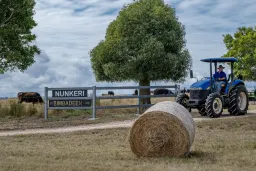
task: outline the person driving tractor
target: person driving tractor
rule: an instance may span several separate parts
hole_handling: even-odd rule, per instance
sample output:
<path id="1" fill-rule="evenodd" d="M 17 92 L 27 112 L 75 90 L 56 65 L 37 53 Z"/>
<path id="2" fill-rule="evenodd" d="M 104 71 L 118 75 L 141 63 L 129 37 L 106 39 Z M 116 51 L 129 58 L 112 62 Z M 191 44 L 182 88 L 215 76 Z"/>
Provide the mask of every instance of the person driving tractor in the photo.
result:
<path id="1" fill-rule="evenodd" d="M 227 80 L 226 73 L 222 70 L 226 67 L 224 67 L 221 65 L 219 65 L 218 69 L 217 67 L 218 70 L 213 76 L 216 81 L 219 81 L 219 85 L 221 86 L 221 92 L 225 91 L 225 88 Z"/>

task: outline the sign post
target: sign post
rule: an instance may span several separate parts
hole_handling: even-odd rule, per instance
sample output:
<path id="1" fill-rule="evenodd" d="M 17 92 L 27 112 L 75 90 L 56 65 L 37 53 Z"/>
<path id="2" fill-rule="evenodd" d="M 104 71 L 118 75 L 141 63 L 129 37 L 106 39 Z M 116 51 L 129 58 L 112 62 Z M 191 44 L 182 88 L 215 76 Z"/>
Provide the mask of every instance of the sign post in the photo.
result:
<path id="1" fill-rule="evenodd" d="M 68 88 L 51 88 L 45 87 L 45 119 L 49 118 L 48 117 L 48 109 L 65 109 L 63 110 L 70 109 L 92 109 L 92 104 L 93 100 L 92 97 L 88 97 L 88 93 L 87 91 L 92 89 L 92 87 L 86 87 L 80 88 L 82 87 Z M 48 95 L 48 91 L 52 91 L 52 97 L 49 98 Z M 93 116 L 94 118 L 94 113 Z"/>
<path id="2" fill-rule="evenodd" d="M 45 105 L 44 110 L 44 119 L 47 119 L 48 117 L 48 87 L 45 87 L 44 92 L 44 107 Z"/>
<path id="3" fill-rule="evenodd" d="M 96 86 L 93 86 L 93 91 L 92 96 L 93 94 L 92 101 L 93 104 L 91 105 L 93 106 L 92 113 L 92 118 L 89 119 L 91 120 L 95 120 L 96 118 L 96 109 L 97 111 L 96 106 Z"/>

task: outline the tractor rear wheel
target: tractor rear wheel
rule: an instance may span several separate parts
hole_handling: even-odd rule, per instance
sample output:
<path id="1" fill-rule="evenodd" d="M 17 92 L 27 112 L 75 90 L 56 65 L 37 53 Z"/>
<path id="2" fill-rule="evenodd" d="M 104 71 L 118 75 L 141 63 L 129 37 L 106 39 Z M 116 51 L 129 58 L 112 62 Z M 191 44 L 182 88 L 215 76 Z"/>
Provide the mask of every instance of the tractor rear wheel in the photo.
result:
<path id="1" fill-rule="evenodd" d="M 183 93 L 179 94 L 178 94 L 176 98 L 176 102 L 180 104 L 186 108 L 187 108 L 188 111 L 191 112 L 191 107 L 190 109 L 187 105 L 187 101 L 189 100 L 189 96 L 187 94 Z"/>
<path id="2" fill-rule="evenodd" d="M 199 113 L 202 115 L 200 116 L 207 116 L 207 113 L 205 107 L 199 107 L 201 108 L 197 108 Z"/>
<path id="3" fill-rule="evenodd" d="M 248 98 L 248 93 L 245 87 L 246 86 L 241 85 L 236 87 L 232 90 L 231 91 L 229 98 L 229 107 L 228 112 L 229 110 L 230 115 L 243 115 L 247 113 L 249 103 Z"/>
<path id="4" fill-rule="evenodd" d="M 207 115 L 208 117 L 215 118 L 220 117 L 223 111 L 223 101 L 221 95 L 217 93 L 213 93 L 211 94 L 207 97 L 205 106 Z"/>

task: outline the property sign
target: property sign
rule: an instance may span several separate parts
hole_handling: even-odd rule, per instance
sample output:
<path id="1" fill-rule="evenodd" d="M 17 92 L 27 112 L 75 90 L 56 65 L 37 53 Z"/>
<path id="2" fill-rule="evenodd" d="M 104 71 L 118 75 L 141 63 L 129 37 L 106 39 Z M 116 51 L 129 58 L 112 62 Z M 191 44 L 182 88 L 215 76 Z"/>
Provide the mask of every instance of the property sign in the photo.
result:
<path id="1" fill-rule="evenodd" d="M 91 107 L 91 100 L 87 100 L 89 99 L 85 100 L 49 100 L 49 107 L 68 107 L 66 108 L 75 107 L 73 108 L 78 107 Z"/>
<path id="2" fill-rule="evenodd" d="M 83 90 L 85 89 L 81 90 L 52 90 L 52 97 L 87 97 L 87 90 Z"/>

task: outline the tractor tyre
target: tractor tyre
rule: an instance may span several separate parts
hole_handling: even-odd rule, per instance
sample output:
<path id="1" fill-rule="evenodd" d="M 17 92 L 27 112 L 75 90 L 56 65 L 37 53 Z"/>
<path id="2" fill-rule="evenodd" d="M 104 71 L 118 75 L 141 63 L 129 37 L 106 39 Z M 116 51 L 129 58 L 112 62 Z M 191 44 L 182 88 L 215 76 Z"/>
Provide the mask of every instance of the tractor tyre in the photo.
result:
<path id="1" fill-rule="evenodd" d="M 231 90 L 229 98 L 229 107 L 228 112 L 229 110 L 230 115 L 245 115 L 247 112 L 249 103 L 248 98 L 248 93 L 245 87 L 246 86 L 241 85 L 241 86 L 234 87 L 233 90 Z"/>
<path id="2" fill-rule="evenodd" d="M 216 93 L 213 93 L 211 94 L 207 97 L 205 106 L 206 110 L 207 116 L 211 118 L 216 118 L 220 117 L 223 111 L 223 100 L 220 94 Z"/>
<path id="3" fill-rule="evenodd" d="M 178 94 L 176 98 L 176 102 L 180 104 L 186 108 L 189 112 L 191 112 L 191 108 L 187 107 L 187 104 L 186 104 L 189 99 L 189 96 L 187 94 L 183 93 L 179 94 Z"/>
<path id="4" fill-rule="evenodd" d="M 207 116 L 207 113 L 205 107 L 200 107 L 202 108 L 197 108 L 199 113 L 202 115 L 200 116 Z"/>

